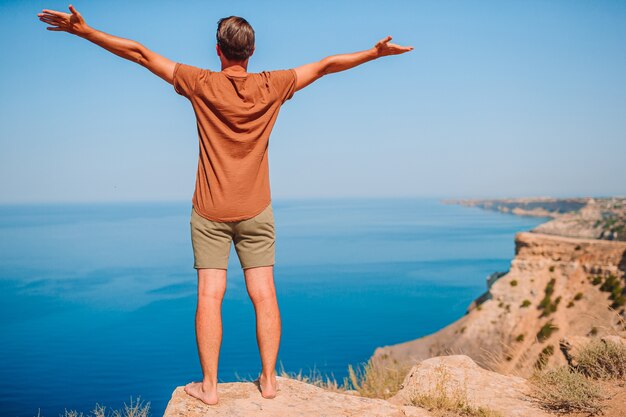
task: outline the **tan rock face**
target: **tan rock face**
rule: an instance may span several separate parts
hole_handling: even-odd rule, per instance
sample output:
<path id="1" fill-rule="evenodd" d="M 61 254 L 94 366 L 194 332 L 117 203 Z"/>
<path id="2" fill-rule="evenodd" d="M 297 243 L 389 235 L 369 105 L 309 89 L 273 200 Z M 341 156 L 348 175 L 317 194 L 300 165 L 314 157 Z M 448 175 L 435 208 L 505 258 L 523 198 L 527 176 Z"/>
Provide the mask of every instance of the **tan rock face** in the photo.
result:
<path id="1" fill-rule="evenodd" d="M 278 377 L 279 390 L 277 396 L 273 399 L 266 399 L 262 397 L 256 384 L 251 382 L 219 383 L 218 388 L 219 404 L 211 406 L 207 405 L 198 400 L 187 395 L 182 387 L 178 387 L 174 392 L 163 417 L 198 417 L 213 416 L 246 417 L 266 416 L 277 417 L 325 417 L 353 416 L 366 417 L 402 417 L 406 416 L 423 417 L 431 416 L 425 410 L 414 407 L 405 407 L 393 404 L 385 400 L 365 398 L 353 395 L 328 391 L 300 381 L 282 377 Z"/>
<path id="2" fill-rule="evenodd" d="M 589 278 L 596 275 L 605 276 L 613 274 L 623 281 L 626 267 L 626 242 L 582 239 L 524 232 L 516 235 L 516 256 L 508 273 L 497 280 L 490 289 L 491 298 L 470 310 L 466 316 L 435 333 L 409 342 L 379 348 L 373 353 L 376 358 L 415 362 L 440 355 L 461 354 L 469 356 L 481 366 L 501 372 L 529 376 L 541 357 L 550 365 L 566 364 L 566 360 L 559 348 L 559 339 L 565 336 L 603 336 L 621 327 L 616 312 L 608 308 L 612 303 L 607 292 L 600 291 L 599 285 L 593 285 Z M 553 310 L 540 308 L 549 286 L 553 287 L 550 302 Z"/>
<path id="3" fill-rule="evenodd" d="M 527 396 L 529 389 L 526 380 L 518 377 L 501 375 L 481 368 L 467 356 L 457 356 L 437 357 L 426 360 L 414 366 L 403 382 L 403 388 L 389 401 L 398 404 L 412 404 L 412 399 L 422 395 L 445 395 L 452 398 L 461 396 L 473 407 L 482 407 L 497 411 L 508 417 L 543 417 L 548 415 L 537 407 Z"/>

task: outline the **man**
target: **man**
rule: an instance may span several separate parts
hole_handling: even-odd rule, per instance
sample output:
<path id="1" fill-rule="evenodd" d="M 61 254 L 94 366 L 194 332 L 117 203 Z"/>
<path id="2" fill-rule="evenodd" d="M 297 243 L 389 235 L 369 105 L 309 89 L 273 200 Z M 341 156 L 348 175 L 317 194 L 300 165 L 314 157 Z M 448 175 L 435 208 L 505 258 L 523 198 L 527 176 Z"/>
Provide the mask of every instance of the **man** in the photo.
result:
<path id="1" fill-rule="evenodd" d="M 203 377 L 202 381 L 188 384 L 184 391 L 209 405 L 218 403 L 217 386 L 218 360 L 222 337 L 221 306 L 226 287 L 226 276 L 229 252 L 233 240 L 244 273 L 247 289 L 256 313 L 257 337 L 263 370 L 257 380 L 263 398 L 274 398 L 278 389 L 275 369 L 281 334 L 281 323 L 273 276 L 275 234 L 273 212 L 271 204 L 268 163 L 268 140 L 281 105 L 298 91 L 325 75 L 349 69 L 379 57 L 404 53 L 414 49 L 389 43 L 391 36 L 382 39 L 371 49 L 353 53 L 336 55 L 292 69 L 247 73 L 248 60 L 255 50 L 254 31 L 245 19 L 233 15 L 218 22 L 216 51 L 221 63 L 221 72 L 215 72 L 171 61 L 134 41 L 113 36 L 89 27 L 79 12 L 69 4 L 70 14 L 46 9 L 37 15 L 53 31 L 64 31 L 86 39 L 123 58 L 136 62 L 171 84 L 177 93 L 189 99 L 196 114 L 200 146 L 199 159 L 190 225 L 194 255 L 194 263 L 198 276 L 198 299 L 196 315 L 196 336 Z"/>

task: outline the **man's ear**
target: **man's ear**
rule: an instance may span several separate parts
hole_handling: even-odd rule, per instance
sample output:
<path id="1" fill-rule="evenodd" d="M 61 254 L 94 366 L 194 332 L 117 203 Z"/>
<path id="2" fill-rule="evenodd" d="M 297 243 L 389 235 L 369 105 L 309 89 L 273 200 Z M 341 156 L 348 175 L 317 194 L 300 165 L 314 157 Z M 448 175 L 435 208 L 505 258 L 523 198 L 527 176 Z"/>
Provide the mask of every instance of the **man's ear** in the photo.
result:
<path id="1" fill-rule="evenodd" d="M 218 43 L 217 45 L 216 43 L 216 49 L 217 55 L 221 57 L 221 50 Z"/>

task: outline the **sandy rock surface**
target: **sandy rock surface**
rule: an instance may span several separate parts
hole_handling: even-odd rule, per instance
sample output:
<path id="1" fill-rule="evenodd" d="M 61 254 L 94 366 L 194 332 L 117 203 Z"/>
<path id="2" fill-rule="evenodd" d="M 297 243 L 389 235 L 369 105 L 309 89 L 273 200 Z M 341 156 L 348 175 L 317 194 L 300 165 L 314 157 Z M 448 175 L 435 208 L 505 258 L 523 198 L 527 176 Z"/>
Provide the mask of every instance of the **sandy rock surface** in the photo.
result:
<path id="1" fill-rule="evenodd" d="M 182 387 L 176 388 L 167 407 L 164 417 L 184 417 L 217 416 L 248 417 L 265 416 L 278 417 L 287 416 L 310 417 L 337 417 L 341 416 L 368 417 L 430 417 L 429 413 L 420 408 L 397 405 L 381 399 L 363 398 L 355 395 L 332 392 L 323 389 L 306 383 L 283 377 L 278 377 L 279 390 L 277 396 L 273 399 L 266 399 L 262 397 L 256 384 L 252 382 L 221 383 L 218 388 L 219 398 L 219 404 L 212 406 L 207 405 L 198 400 L 187 395 Z"/>

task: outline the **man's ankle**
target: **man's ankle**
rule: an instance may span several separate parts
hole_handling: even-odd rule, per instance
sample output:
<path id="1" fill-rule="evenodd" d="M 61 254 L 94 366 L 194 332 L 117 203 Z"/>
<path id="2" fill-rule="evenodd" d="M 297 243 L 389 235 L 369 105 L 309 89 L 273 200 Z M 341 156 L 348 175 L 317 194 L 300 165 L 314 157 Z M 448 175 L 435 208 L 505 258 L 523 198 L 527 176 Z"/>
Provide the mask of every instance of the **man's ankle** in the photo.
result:
<path id="1" fill-rule="evenodd" d="M 275 369 L 274 370 L 268 371 L 263 371 L 262 370 L 261 375 L 266 378 L 271 378 L 277 376 Z"/>
<path id="2" fill-rule="evenodd" d="M 213 389 L 217 386 L 217 381 L 207 380 L 203 380 L 202 383 L 202 388 L 205 392 L 209 391 Z"/>

